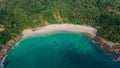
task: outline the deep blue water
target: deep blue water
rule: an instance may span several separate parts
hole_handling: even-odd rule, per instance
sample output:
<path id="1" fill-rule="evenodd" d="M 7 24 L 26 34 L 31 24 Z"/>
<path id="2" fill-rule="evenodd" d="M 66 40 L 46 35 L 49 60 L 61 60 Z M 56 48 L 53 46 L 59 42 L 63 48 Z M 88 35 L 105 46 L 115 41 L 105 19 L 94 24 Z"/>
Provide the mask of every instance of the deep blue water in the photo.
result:
<path id="1" fill-rule="evenodd" d="M 44 35 L 40 35 L 23 39 L 17 44 L 16 45 L 8 54 L 8 55 L 5 60 L 4 67 L 5 68 L 120 68 L 120 63 L 112 61 L 112 57 L 111 56 L 106 54 L 95 47 L 95 46 L 92 42 L 92 41 L 82 34 L 69 32 L 55 32 L 57 33 L 53 33 Z"/>

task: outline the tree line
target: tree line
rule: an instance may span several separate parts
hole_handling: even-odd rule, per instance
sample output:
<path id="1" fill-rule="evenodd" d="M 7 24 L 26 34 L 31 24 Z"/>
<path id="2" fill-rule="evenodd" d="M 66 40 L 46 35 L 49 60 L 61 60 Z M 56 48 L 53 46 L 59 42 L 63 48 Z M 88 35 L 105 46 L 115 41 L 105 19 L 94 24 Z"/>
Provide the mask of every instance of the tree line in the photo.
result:
<path id="1" fill-rule="evenodd" d="M 20 34 L 23 29 L 36 27 L 37 26 L 44 26 L 46 21 L 50 24 L 61 23 L 65 23 L 82 24 L 86 24 L 90 25 L 94 27 L 96 26 L 100 26 L 102 28 L 98 29 L 98 34 L 107 39 L 111 41 L 118 42 L 120 43 L 120 0 L 2 0 L 0 3 L 0 24 L 3 25 L 5 30 L 1 31 L 0 34 L 0 45 L 3 44 L 5 45 L 10 40 L 14 38 L 19 34 Z M 59 13 L 59 18 L 60 16 L 63 20 L 63 22 L 59 22 L 58 20 L 54 15 L 55 13 Z"/>

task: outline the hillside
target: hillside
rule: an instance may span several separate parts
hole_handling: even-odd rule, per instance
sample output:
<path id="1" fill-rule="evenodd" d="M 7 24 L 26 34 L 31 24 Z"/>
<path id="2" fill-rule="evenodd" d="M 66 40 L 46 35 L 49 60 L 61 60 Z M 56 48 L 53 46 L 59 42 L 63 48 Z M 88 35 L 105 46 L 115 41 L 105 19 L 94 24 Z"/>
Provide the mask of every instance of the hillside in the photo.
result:
<path id="1" fill-rule="evenodd" d="M 9 40 L 13 39 L 18 35 L 20 34 L 23 29 L 36 27 L 37 26 L 43 26 L 49 24 L 56 24 L 56 23 L 60 24 L 64 23 L 81 24 L 85 24 L 90 25 L 94 27 L 99 28 L 98 30 L 98 34 L 106 39 L 115 42 L 119 42 L 120 44 L 120 0 L 0 0 L 0 24 L 3 25 L 5 30 L 1 31 L 0 34 L 0 45 L 5 45 Z"/>

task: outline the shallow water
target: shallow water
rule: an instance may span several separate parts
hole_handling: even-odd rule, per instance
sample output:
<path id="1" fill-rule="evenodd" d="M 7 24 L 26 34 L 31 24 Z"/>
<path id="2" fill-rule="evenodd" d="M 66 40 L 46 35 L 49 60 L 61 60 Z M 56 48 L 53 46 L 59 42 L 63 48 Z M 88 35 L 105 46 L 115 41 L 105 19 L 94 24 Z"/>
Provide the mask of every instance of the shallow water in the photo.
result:
<path id="1" fill-rule="evenodd" d="M 59 32 L 55 33 L 43 35 L 36 36 L 27 38 L 20 41 L 18 45 L 17 43 L 16 45 L 8 54 L 8 55 L 5 60 L 4 67 L 5 68 L 120 68 L 120 63 L 112 61 L 112 57 L 108 55 L 96 48 L 93 44 L 90 39 L 89 39 L 85 36 L 83 34 L 68 32 Z"/>

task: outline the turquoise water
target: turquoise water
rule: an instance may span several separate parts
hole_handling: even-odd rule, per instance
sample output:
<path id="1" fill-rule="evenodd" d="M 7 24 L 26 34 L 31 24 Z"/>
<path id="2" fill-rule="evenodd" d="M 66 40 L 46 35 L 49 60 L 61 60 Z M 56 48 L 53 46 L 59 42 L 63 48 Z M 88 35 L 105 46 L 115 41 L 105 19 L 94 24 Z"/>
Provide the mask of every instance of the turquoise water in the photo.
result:
<path id="1" fill-rule="evenodd" d="M 98 49 L 94 46 L 90 39 L 89 39 L 85 36 L 82 34 L 67 32 L 57 32 L 55 33 L 49 34 L 36 36 L 27 38 L 20 41 L 18 45 L 17 43 L 16 45 L 8 54 L 8 55 L 5 60 L 4 67 L 5 68 L 120 68 L 120 63 L 118 62 L 113 62 L 111 57 Z"/>

